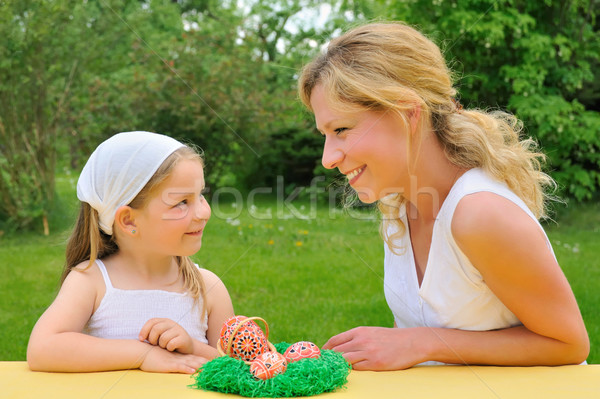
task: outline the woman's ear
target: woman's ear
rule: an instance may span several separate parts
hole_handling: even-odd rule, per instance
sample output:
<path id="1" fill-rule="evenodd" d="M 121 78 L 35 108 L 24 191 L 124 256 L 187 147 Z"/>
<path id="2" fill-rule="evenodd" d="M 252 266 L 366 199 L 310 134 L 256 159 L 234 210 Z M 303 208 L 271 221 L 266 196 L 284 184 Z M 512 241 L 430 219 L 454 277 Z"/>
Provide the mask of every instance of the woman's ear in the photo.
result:
<path id="1" fill-rule="evenodd" d="M 135 235 L 137 229 L 135 221 L 136 214 L 136 210 L 127 205 L 123 205 L 116 210 L 115 215 L 114 227 L 120 231 L 124 234 L 129 235 Z"/>
<path id="2" fill-rule="evenodd" d="M 414 135 L 420 127 L 421 125 L 421 106 L 419 103 L 415 103 L 412 109 L 408 112 L 410 127 L 411 134 Z"/>

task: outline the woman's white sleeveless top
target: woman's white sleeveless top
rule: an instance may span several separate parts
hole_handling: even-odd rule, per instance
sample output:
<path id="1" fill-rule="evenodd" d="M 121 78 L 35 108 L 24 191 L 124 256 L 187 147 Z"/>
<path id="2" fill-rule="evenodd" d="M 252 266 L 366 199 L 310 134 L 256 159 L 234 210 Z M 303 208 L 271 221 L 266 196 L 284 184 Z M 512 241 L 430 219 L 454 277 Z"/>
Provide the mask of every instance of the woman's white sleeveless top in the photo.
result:
<path id="1" fill-rule="evenodd" d="M 207 316 L 202 317 L 201 313 L 202 301 L 195 302 L 193 298 L 185 293 L 179 293 L 160 290 L 126 290 L 113 287 L 105 266 L 101 260 L 95 261 L 103 276 L 106 287 L 106 292 L 99 306 L 84 328 L 83 332 L 96 337 L 114 339 L 137 339 L 144 324 L 151 318 L 168 318 L 182 326 L 191 337 L 203 343 L 208 343 L 206 336 L 207 326 Z"/>
<path id="2" fill-rule="evenodd" d="M 479 272 L 456 244 L 451 231 L 451 222 L 458 202 L 467 195 L 478 192 L 491 192 L 501 196 L 515 203 L 534 220 L 539 224 L 536 218 L 521 199 L 504 184 L 493 179 L 480 169 L 470 169 L 457 180 L 442 205 L 434 225 L 428 260 L 421 286 L 419 287 L 408 227 L 403 237 L 397 242 L 401 245 L 400 256 L 394 253 L 385 244 L 384 281 L 385 296 L 398 327 L 416 327 L 420 326 L 439 327 L 478 331 L 506 328 L 522 324 L 517 317 L 509 310 L 489 288 Z M 408 226 L 404 205 L 400 210 L 401 220 Z"/>

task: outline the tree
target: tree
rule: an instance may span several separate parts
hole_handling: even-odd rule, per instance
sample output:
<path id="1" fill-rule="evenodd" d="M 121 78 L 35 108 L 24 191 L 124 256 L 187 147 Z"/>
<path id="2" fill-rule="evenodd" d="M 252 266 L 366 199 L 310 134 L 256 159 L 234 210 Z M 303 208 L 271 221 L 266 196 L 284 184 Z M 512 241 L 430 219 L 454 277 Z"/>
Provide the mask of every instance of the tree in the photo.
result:
<path id="1" fill-rule="evenodd" d="M 55 141 L 57 137 L 58 121 L 68 100 L 73 77 L 77 70 L 77 61 L 67 57 L 68 48 L 59 44 L 65 43 L 70 44 L 72 40 L 55 27 L 70 24 L 69 11 L 75 2 L 30 1 L 5 1 L 0 4 L 0 138 L 0 215 L 10 226 L 19 228 L 41 217 L 44 223 L 44 232 L 48 234 L 47 214 L 54 195 L 54 168 L 56 161 Z M 63 58 L 68 61 L 57 65 L 51 61 L 57 58 Z M 46 23 L 51 19 L 55 25 Z"/>
<path id="2" fill-rule="evenodd" d="M 82 2 L 74 0 L 10 1 L 0 2 L 0 148 L 0 222 L 7 228 L 22 228 L 41 218 L 44 223 L 44 232 L 48 234 L 47 215 L 54 197 L 54 178 L 58 152 L 68 159 L 87 151 L 90 142 L 99 143 L 93 138 L 104 138 L 116 132 L 113 128 L 117 125 L 132 127 L 136 125 L 133 111 L 135 95 L 127 92 L 136 61 L 130 59 L 131 46 L 141 37 L 131 26 L 141 26 L 155 35 L 147 35 L 147 43 L 155 44 L 151 39 L 158 36 L 160 40 L 182 24 L 177 6 L 168 3 L 155 4 L 131 0 L 97 1 Z M 168 18 L 176 15 L 178 24 Z"/>

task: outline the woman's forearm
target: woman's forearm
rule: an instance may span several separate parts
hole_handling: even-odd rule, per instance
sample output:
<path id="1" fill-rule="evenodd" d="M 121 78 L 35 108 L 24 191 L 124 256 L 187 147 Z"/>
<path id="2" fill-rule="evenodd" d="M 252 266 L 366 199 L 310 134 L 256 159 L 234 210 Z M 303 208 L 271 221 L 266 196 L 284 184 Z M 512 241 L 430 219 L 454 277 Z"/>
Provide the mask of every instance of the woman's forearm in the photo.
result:
<path id="1" fill-rule="evenodd" d="M 332 337 L 323 347 L 343 353 L 345 359 L 357 370 L 394 370 L 405 369 L 426 361 L 436 361 L 453 364 L 507 365 L 513 366 L 578 364 L 585 360 L 589 351 L 589 340 L 585 334 L 580 337 L 576 335 L 566 342 L 536 334 L 523 326 L 490 331 L 469 331 L 453 329 L 424 327 L 404 328 L 358 327 Z"/>
<path id="2" fill-rule="evenodd" d="M 521 366 L 579 364 L 585 360 L 589 352 L 589 341 L 586 336 L 569 342 L 564 342 L 537 334 L 522 326 L 492 331 L 469 331 L 440 328 L 420 328 L 423 335 L 424 350 L 428 359 L 453 364 L 477 364 Z"/>

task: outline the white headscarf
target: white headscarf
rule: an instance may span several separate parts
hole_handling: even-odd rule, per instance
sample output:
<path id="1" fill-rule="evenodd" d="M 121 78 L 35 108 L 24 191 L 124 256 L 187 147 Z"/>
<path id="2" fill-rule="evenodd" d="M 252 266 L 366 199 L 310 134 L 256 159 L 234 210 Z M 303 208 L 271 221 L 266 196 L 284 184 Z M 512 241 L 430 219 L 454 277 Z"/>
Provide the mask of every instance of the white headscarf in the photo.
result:
<path id="1" fill-rule="evenodd" d="M 111 235 L 116 211 L 119 207 L 130 203 L 143 188 L 167 157 L 185 145 L 170 137 L 150 132 L 136 131 L 116 134 L 99 145 L 89 158 L 80 175 L 77 186 L 77 195 L 80 201 L 86 202 L 93 208 L 98 211 L 100 228 L 107 234 Z"/>

